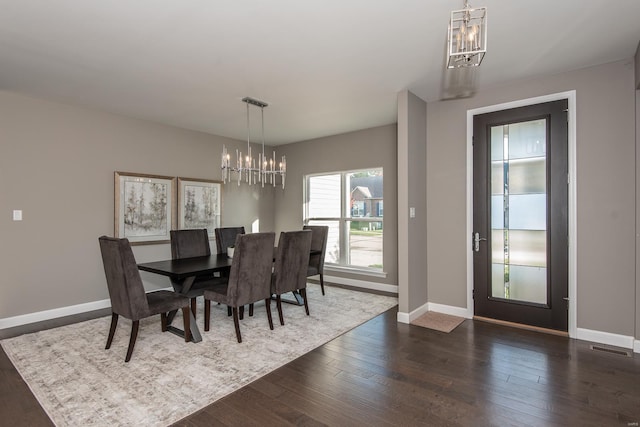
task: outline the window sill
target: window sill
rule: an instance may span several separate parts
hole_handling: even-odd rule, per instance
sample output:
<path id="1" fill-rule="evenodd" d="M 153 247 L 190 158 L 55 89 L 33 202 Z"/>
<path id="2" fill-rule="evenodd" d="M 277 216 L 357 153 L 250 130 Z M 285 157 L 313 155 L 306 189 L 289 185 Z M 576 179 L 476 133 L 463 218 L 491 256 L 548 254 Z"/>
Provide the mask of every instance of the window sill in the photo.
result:
<path id="1" fill-rule="evenodd" d="M 354 267 L 341 266 L 337 265 L 329 265 L 325 264 L 324 268 L 325 272 L 347 273 L 380 278 L 387 278 L 387 273 L 383 271 L 377 270 Z"/>

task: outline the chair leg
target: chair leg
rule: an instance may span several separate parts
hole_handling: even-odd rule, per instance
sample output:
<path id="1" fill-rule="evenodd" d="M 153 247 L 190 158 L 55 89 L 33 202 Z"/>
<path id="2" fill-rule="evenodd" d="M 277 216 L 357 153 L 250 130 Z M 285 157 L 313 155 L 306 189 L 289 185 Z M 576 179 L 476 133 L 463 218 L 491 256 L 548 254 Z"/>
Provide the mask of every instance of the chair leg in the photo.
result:
<path id="1" fill-rule="evenodd" d="M 308 301 L 306 293 L 306 288 L 303 288 L 299 290 L 300 293 L 303 298 L 305 309 L 306 315 L 309 316 L 309 312 Z"/>
<path id="2" fill-rule="evenodd" d="M 269 325 L 270 329 L 272 330 L 274 329 L 272 317 L 270 302 L 271 300 L 270 298 L 266 298 L 265 301 L 266 308 Z"/>
<path id="3" fill-rule="evenodd" d="M 323 275 L 324 274 L 320 273 L 320 282 L 322 294 L 324 297 L 325 293 L 324 286 Z"/>
<path id="4" fill-rule="evenodd" d="M 108 338 L 105 349 L 109 349 L 112 343 L 116 328 L 118 321 L 118 319 L 119 315 L 115 313 L 112 313 L 112 317 L 110 329 L 108 336 Z"/>
<path id="5" fill-rule="evenodd" d="M 191 298 L 191 312 L 193 315 L 195 320 L 196 316 L 197 303 L 197 299 L 198 298 L 195 297 Z"/>
<path id="6" fill-rule="evenodd" d="M 190 320 L 190 314 L 191 316 L 190 310 L 188 306 L 184 306 L 186 307 L 182 307 L 182 310 L 184 322 L 184 332 L 185 342 L 187 342 L 191 341 Z"/>
<path id="7" fill-rule="evenodd" d="M 254 312 L 254 305 L 252 302 L 249 306 L 249 316 L 252 317 Z"/>
<path id="8" fill-rule="evenodd" d="M 241 343 L 242 341 L 239 324 L 239 320 L 238 307 L 233 307 L 232 310 L 233 317 L 236 334 L 238 343 Z"/>
<path id="9" fill-rule="evenodd" d="M 204 309 L 205 313 L 204 324 L 205 331 L 209 331 L 210 325 L 210 309 L 211 311 L 210 304 L 210 300 L 206 299 L 204 301 Z"/>
<path id="10" fill-rule="evenodd" d="M 244 306 L 240 306 L 239 309 L 239 319 L 242 320 L 243 320 L 244 316 Z M 234 310 L 238 310 L 238 308 L 234 307 Z"/>
<path id="11" fill-rule="evenodd" d="M 228 306 L 227 309 L 227 314 L 229 317 L 232 316 L 232 307 Z"/>
<path id="12" fill-rule="evenodd" d="M 281 296 L 278 294 L 276 297 L 276 301 L 277 309 L 279 317 L 280 323 L 282 325 L 284 325 L 284 321 L 283 317 L 282 308 Z"/>
<path id="13" fill-rule="evenodd" d="M 166 332 L 167 330 L 167 314 L 168 313 L 165 312 L 161 313 L 161 330 L 162 332 Z"/>
<path id="14" fill-rule="evenodd" d="M 129 362 L 131 358 L 137 337 L 139 326 L 139 320 L 137 320 L 132 322 L 132 326 L 130 339 L 128 348 L 125 360 L 125 362 Z"/>

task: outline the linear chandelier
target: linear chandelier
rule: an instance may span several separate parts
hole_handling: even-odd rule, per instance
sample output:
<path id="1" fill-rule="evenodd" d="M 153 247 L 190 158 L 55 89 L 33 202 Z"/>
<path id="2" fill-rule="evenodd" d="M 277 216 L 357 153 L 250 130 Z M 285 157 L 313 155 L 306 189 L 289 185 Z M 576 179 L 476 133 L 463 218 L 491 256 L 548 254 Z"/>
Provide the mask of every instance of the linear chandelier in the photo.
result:
<path id="1" fill-rule="evenodd" d="M 223 180 L 225 184 L 232 181 L 237 181 L 238 186 L 243 182 L 252 185 L 258 183 L 264 187 L 267 183 L 276 187 L 276 178 L 280 176 L 283 190 L 285 186 L 286 168 L 286 156 L 282 156 L 278 165 L 276 165 L 275 154 L 275 149 L 273 152 L 273 157 L 269 158 L 265 155 L 264 134 L 264 108 L 269 105 L 262 101 L 250 97 L 246 97 L 241 100 L 246 103 L 247 127 L 247 149 L 246 156 L 243 158 L 243 153 L 236 149 L 236 160 L 231 163 L 231 157 L 228 152 L 226 146 L 223 145 L 221 168 Z M 258 162 L 253 158 L 250 143 L 250 105 L 259 107 L 261 111 L 261 119 L 262 123 L 261 132 L 262 152 L 258 154 Z"/>
<path id="2" fill-rule="evenodd" d="M 487 7 L 471 8 L 467 0 L 465 0 L 465 4 L 464 9 L 452 11 L 448 29 L 447 64 L 447 68 L 475 67 L 480 65 L 486 52 L 487 44 Z"/>

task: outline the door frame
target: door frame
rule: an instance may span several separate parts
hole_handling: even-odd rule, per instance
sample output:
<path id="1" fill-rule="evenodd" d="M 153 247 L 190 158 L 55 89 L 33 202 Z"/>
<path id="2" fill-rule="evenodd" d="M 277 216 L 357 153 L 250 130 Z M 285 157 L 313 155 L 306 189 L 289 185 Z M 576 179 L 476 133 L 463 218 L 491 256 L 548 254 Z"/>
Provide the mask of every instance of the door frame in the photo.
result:
<path id="1" fill-rule="evenodd" d="M 466 191 L 467 199 L 466 203 L 467 211 L 466 242 L 467 252 L 467 317 L 472 318 L 474 314 L 473 285 L 473 254 L 472 247 L 473 219 L 473 117 L 477 115 L 563 99 L 568 99 L 568 169 L 569 173 L 568 204 L 568 230 L 569 234 L 568 273 L 568 292 L 569 298 L 568 333 L 571 338 L 577 338 L 577 208 L 576 191 L 577 187 L 576 138 L 576 90 L 557 93 L 467 110 L 467 161 L 466 170 L 467 176 Z"/>

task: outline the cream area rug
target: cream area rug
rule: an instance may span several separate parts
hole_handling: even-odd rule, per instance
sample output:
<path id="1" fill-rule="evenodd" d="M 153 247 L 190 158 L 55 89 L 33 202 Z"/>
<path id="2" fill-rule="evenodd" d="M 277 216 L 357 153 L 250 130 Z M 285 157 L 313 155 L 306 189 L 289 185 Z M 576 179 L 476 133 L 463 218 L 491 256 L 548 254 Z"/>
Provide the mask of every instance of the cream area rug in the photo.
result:
<path id="1" fill-rule="evenodd" d="M 177 421 L 385 311 L 397 304 L 397 298 L 383 296 L 331 287 L 327 288 L 325 297 L 321 295 L 319 286 L 312 284 L 307 289 L 311 316 L 305 316 L 304 307 L 283 303 L 285 326 L 280 326 L 274 301 L 272 307 L 274 330 L 269 330 L 264 303 L 256 304 L 253 318 L 246 314 L 240 325 L 243 343 L 237 344 L 232 318 L 227 316 L 226 306 L 212 304 L 211 330 L 204 333 L 202 299 L 199 303 L 197 320 L 203 339 L 200 343 L 186 343 L 177 335 L 160 332 L 160 317 L 156 316 L 141 321 L 138 337 L 131 361 L 124 364 L 131 322 L 121 316 L 111 349 L 104 350 L 110 323 L 110 316 L 0 341 L 1 345 L 53 422 L 59 426 L 164 426 Z M 173 323 L 179 327 L 183 322 L 179 314 Z"/>
<path id="2" fill-rule="evenodd" d="M 464 318 L 445 314 L 431 311 L 424 314 L 411 322 L 411 324 L 447 333 L 451 332 L 465 320 Z"/>

